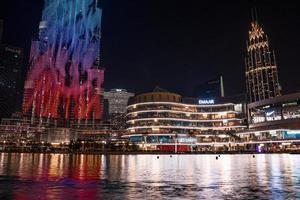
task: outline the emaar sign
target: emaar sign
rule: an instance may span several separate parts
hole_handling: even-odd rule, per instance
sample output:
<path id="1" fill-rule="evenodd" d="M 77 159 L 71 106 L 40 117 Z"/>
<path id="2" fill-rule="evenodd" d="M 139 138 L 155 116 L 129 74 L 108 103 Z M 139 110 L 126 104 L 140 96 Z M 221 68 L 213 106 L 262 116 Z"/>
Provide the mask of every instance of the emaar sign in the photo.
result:
<path id="1" fill-rule="evenodd" d="M 215 104 L 215 103 L 214 99 L 201 99 L 197 102 L 200 104 Z"/>

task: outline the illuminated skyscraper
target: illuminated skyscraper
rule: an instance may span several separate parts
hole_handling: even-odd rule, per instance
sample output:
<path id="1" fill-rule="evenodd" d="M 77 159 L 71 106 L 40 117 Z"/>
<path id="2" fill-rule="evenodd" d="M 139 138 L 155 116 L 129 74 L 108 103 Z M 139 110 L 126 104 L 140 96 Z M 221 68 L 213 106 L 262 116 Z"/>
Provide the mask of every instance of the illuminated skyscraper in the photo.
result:
<path id="1" fill-rule="evenodd" d="M 101 88 L 104 78 L 104 71 L 99 67 L 100 37 L 101 11 L 97 0 L 45 0 L 45 4 L 39 28 L 39 36 L 37 40 L 32 42 L 30 57 L 30 67 L 25 84 L 24 92 L 23 109 L 24 114 L 30 116 L 32 120 L 39 119 L 40 121 L 47 120 L 56 120 L 73 121 L 77 123 L 92 121 L 101 120 L 102 116 L 102 101 Z"/>
<path id="2" fill-rule="evenodd" d="M 274 97 L 281 95 L 281 88 L 278 79 L 278 73 L 275 55 L 274 51 L 271 50 L 268 37 L 264 32 L 262 28 L 259 24 L 255 15 L 251 23 L 251 27 L 249 33 L 249 38 L 247 42 L 247 54 L 245 59 L 246 73 L 246 82 L 248 98 L 248 102 L 253 102 L 262 100 Z"/>
<path id="3" fill-rule="evenodd" d="M 126 116 L 127 106 L 130 98 L 134 96 L 134 93 L 130 93 L 126 91 L 128 90 L 122 89 L 111 89 L 110 91 L 104 92 L 104 99 L 107 100 L 108 112 L 108 118 L 112 125 L 112 128 L 116 130 L 125 130 L 126 124 Z"/>
<path id="4" fill-rule="evenodd" d="M 106 99 L 108 100 L 109 114 L 115 114 L 126 113 L 126 108 L 128 104 L 129 98 L 134 96 L 134 93 L 130 93 L 126 91 L 128 90 L 122 89 L 111 89 L 110 91 L 106 92 L 104 92 L 104 99 Z"/>

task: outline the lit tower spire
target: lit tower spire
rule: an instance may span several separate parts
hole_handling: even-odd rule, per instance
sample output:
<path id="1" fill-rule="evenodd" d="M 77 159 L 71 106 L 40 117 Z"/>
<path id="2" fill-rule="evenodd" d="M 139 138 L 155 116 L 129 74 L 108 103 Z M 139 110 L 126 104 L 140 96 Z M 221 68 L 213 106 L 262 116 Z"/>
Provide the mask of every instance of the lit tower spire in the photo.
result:
<path id="1" fill-rule="evenodd" d="M 249 39 L 245 42 L 247 42 L 247 52 L 245 60 L 246 72 L 246 82 L 248 101 L 251 102 L 258 101 L 270 98 L 281 95 L 281 88 L 278 79 L 278 73 L 275 55 L 274 51 L 271 51 L 270 48 L 268 37 L 264 32 L 262 28 L 258 23 L 256 9 L 252 9 L 252 20 L 250 29 L 249 34 Z"/>

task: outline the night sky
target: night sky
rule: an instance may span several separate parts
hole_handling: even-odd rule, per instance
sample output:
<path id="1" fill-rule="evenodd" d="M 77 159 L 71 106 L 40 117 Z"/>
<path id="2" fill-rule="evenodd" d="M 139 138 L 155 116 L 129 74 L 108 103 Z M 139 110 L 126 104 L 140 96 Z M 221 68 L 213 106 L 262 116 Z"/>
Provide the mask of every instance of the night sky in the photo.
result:
<path id="1" fill-rule="evenodd" d="M 230 95 L 244 92 L 245 87 L 244 70 L 245 41 L 250 24 L 251 14 L 251 9 L 254 5 L 253 1 L 237 1 L 161 0 L 103 0 L 101 59 L 102 65 L 106 69 L 105 76 L 105 89 L 116 88 L 124 88 L 132 92 L 140 93 L 150 91 L 157 85 L 170 91 L 177 92 L 186 96 L 191 96 L 194 88 L 197 84 L 222 74 L 225 82 L 225 94 Z M 259 22 L 269 37 L 271 44 L 271 48 L 275 50 L 279 71 L 279 79 L 285 93 L 289 92 L 300 91 L 300 67 L 299 63 L 300 53 L 300 12 L 296 1 L 260 1 L 255 3 L 258 11 Z M 3 42 L 24 48 L 25 53 L 24 76 L 26 71 L 31 39 L 37 35 L 43 4 L 43 0 L 0 0 L 0 18 L 4 19 L 4 35 Z"/>

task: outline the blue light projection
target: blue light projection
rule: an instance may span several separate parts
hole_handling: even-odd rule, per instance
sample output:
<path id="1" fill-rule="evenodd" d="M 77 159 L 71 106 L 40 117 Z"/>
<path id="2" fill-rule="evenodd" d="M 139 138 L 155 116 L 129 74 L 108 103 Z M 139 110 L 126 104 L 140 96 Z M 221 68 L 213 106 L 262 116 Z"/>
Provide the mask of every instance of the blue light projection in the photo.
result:
<path id="1" fill-rule="evenodd" d="M 41 117 L 54 118 L 67 118 L 71 117 L 77 119 L 100 119 L 102 111 L 100 97 L 101 87 L 104 77 L 104 73 L 99 66 L 101 17 L 102 11 L 97 0 L 45 0 L 45 4 L 39 29 L 39 41 L 33 41 L 31 50 L 30 61 L 31 65 L 25 85 L 25 89 L 23 109 L 25 113 L 30 112 L 34 115 Z"/>

